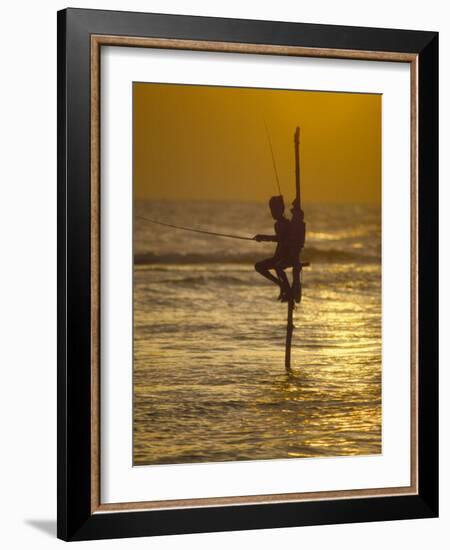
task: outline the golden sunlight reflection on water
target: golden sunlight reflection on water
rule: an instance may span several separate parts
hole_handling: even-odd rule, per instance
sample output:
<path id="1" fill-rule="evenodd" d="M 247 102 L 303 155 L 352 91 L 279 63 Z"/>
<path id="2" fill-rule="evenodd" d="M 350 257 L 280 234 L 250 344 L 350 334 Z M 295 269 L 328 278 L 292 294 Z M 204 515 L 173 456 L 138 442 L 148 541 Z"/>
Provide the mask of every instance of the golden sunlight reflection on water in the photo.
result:
<path id="1" fill-rule="evenodd" d="M 303 259 L 311 261 L 311 268 L 305 269 L 303 299 L 296 313 L 292 352 L 293 376 L 284 373 L 284 345 L 286 330 L 286 304 L 277 303 L 277 290 L 254 272 L 253 263 L 273 253 L 273 244 L 216 238 L 158 227 L 135 220 L 134 315 L 134 352 L 133 455 L 135 464 L 181 463 L 377 454 L 381 452 L 381 279 L 380 210 L 377 205 L 307 205 L 307 243 Z M 257 203 L 217 203 L 197 201 L 156 201 L 145 203 L 136 201 L 136 212 L 152 219 L 161 219 L 188 226 L 196 225 L 215 231 L 245 235 L 273 231 L 273 222 L 265 206 Z"/>
<path id="2" fill-rule="evenodd" d="M 381 452 L 381 340 L 380 269 L 378 265 L 358 266 L 313 265 L 306 275 L 304 299 L 296 314 L 293 351 L 294 374 L 288 377 L 284 372 L 285 305 L 275 302 L 276 292 L 257 277 L 247 265 L 197 266 L 192 270 L 146 266 L 135 269 L 134 398 L 134 463 L 139 464 L 193 462 L 375 454 Z M 233 291 L 223 292 L 223 277 L 230 277 Z M 329 285 L 328 281 L 342 278 L 348 277 L 337 285 Z"/>

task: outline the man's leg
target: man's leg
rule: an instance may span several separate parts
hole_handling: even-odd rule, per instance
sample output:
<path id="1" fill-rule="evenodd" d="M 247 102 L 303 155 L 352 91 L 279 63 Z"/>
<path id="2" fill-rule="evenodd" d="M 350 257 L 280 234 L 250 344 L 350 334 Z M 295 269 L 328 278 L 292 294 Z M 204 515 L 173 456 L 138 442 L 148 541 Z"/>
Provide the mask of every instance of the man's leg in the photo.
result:
<path id="1" fill-rule="evenodd" d="M 285 272 L 285 268 L 291 267 L 292 263 L 287 260 L 280 260 L 275 263 L 275 268 L 278 278 L 281 283 L 280 287 L 286 298 L 289 297 L 291 290 L 291 286 L 288 278 Z"/>
<path id="2" fill-rule="evenodd" d="M 272 282 L 276 284 L 281 288 L 282 287 L 282 283 L 278 277 L 276 277 L 270 273 L 270 269 L 275 269 L 275 262 L 274 258 L 270 258 L 257 262 L 255 265 L 255 270 L 267 279 Z"/>

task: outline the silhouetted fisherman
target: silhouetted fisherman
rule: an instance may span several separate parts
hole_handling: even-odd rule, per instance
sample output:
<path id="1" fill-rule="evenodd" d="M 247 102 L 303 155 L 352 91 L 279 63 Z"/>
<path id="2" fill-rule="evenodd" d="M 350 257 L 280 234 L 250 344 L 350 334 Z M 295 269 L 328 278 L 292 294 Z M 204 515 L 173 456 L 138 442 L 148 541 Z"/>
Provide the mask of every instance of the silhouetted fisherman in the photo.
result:
<path id="1" fill-rule="evenodd" d="M 255 235 L 254 239 L 259 242 L 265 241 L 277 243 L 276 249 L 274 255 L 270 258 L 260 261 L 255 264 L 255 270 L 270 281 L 278 285 L 280 289 L 280 294 L 278 299 L 285 303 L 291 298 L 291 288 L 286 274 L 285 269 L 293 266 L 293 258 L 292 254 L 293 246 L 292 239 L 291 222 L 284 215 L 285 207 L 283 197 L 280 195 L 271 197 L 269 201 L 269 205 L 272 216 L 275 220 L 274 228 L 275 230 L 275 235 Z M 271 273 L 271 270 L 275 270 L 276 276 Z"/>

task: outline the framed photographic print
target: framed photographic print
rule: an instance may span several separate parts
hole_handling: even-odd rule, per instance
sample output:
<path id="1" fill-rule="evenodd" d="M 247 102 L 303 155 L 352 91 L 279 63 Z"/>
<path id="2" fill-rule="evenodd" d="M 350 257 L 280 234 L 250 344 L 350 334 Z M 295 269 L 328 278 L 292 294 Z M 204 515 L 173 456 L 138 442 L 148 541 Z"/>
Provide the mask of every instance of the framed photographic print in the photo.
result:
<path id="1" fill-rule="evenodd" d="M 437 233 L 438 167 L 438 35 L 433 32 L 380 29 L 74 9 L 58 12 L 58 331 L 58 537 L 73 540 L 433 517 L 438 515 Z"/>

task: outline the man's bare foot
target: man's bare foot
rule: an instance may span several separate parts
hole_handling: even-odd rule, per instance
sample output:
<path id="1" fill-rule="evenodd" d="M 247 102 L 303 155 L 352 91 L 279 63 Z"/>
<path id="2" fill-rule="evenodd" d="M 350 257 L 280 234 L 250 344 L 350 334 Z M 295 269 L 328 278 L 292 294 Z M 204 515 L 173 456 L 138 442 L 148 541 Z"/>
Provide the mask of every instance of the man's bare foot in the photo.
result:
<path id="1" fill-rule="evenodd" d="M 283 303 L 289 302 L 289 301 L 292 297 L 292 292 L 290 288 L 288 289 L 286 288 L 281 291 L 280 296 L 281 296 L 280 301 Z"/>

